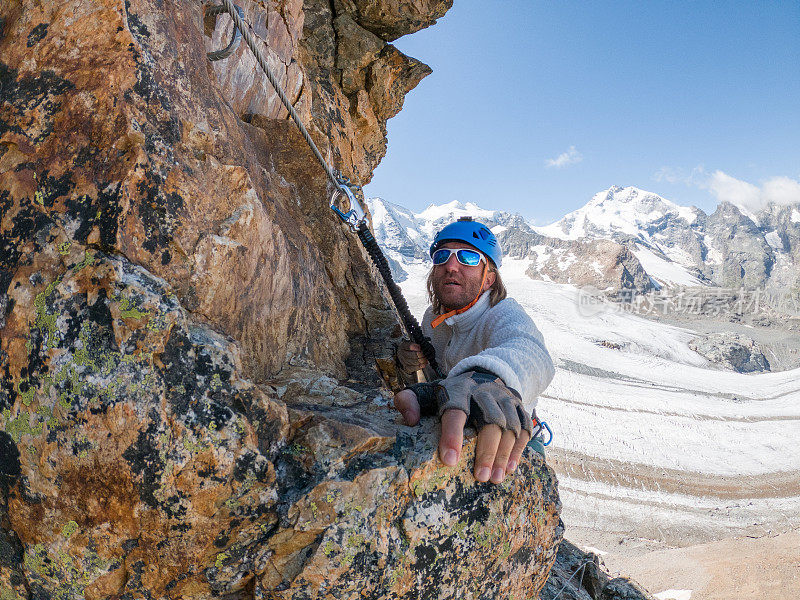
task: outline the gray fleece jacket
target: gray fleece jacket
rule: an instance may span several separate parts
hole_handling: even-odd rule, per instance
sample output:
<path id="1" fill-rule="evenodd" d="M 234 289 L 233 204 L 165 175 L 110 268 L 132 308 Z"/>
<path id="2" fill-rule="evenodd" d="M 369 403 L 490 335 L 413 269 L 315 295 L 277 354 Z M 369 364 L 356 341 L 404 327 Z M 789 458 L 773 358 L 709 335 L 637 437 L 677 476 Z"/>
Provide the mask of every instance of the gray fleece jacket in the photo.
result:
<path id="1" fill-rule="evenodd" d="M 515 300 L 507 298 L 490 308 L 490 292 L 486 291 L 475 305 L 463 313 L 448 318 L 434 330 L 430 324 L 436 316 L 431 307 L 426 310 L 422 325 L 423 333 L 430 337 L 436 352 L 437 360 L 449 378 L 477 368 L 484 369 L 500 377 L 507 386 L 517 391 L 521 395 L 523 404 L 529 412 L 535 408 L 538 397 L 548 385 L 554 376 L 554 366 L 544 343 L 542 335 L 530 317 Z"/>

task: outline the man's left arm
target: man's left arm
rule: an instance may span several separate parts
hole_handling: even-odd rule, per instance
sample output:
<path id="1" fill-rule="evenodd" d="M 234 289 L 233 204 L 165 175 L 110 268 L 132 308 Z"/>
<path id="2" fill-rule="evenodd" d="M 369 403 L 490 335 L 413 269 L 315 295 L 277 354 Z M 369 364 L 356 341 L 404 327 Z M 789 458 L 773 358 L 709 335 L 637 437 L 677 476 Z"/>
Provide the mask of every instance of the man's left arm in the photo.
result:
<path id="1" fill-rule="evenodd" d="M 450 371 L 448 378 L 477 369 L 488 371 L 498 376 L 510 388 L 517 391 L 520 395 L 526 408 L 530 410 L 535 406 L 537 398 L 546 388 L 554 377 L 554 368 L 552 360 L 544 344 L 542 335 L 532 320 L 517 303 L 501 311 L 491 310 L 486 323 L 482 343 L 485 349 L 460 361 Z"/>

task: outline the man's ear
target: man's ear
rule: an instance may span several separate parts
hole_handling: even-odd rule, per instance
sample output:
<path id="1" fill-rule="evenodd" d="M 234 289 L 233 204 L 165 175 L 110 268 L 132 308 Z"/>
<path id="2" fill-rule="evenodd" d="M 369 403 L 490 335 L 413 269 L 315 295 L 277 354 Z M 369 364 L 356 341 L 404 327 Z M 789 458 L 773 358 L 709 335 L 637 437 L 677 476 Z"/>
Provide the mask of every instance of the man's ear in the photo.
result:
<path id="1" fill-rule="evenodd" d="M 496 280 L 496 273 L 490 270 L 486 275 L 483 287 L 482 292 L 489 290 L 494 284 Z"/>

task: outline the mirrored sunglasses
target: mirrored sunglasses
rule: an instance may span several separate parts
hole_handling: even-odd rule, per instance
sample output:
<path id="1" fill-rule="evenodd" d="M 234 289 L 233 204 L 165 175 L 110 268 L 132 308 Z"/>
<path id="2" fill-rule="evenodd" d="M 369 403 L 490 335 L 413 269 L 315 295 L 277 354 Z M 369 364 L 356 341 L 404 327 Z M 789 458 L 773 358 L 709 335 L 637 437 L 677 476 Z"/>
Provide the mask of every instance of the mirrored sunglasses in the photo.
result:
<path id="1" fill-rule="evenodd" d="M 457 259 L 460 264 L 467 266 L 476 266 L 485 259 L 480 252 L 468 249 L 451 249 L 443 248 L 434 252 L 432 257 L 434 265 L 440 265 L 445 264 L 453 253 L 455 253 Z"/>

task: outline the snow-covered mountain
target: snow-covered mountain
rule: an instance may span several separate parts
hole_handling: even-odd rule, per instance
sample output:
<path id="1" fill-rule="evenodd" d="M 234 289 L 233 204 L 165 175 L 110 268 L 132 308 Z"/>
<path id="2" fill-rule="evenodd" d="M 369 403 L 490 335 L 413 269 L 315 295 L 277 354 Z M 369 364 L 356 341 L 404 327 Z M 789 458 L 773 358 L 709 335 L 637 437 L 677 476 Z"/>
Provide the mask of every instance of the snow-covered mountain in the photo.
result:
<path id="1" fill-rule="evenodd" d="M 498 210 L 487 210 L 474 204 L 455 201 L 441 205 L 433 205 L 417 214 L 376 197 L 368 200 L 377 240 L 386 248 L 396 277 L 401 281 L 407 276 L 408 264 L 424 264 L 428 259 L 428 249 L 436 231 L 458 217 L 469 215 L 484 222 L 495 231 L 509 256 L 531 260 L 528 275 L 535 279 L 595 287 L 608 291 L 629 290 L 643 292 L 664 287 L 689 286 L 782 290 L 800 287 L 800 206 L 769 206 L 757 213 L 745 214 L 733 204 L 723 203 L 710 215 L 695 207 L 681 206 L 656 194 L 633 187 L 613 187 L 597 194 L 584 206 L 548 226 L 532 227 L 521 216 Z"/>
<path id="2" fill-rule="evenodd" d="M 655 194 L 632 187 L 623 188 L 615 186 L 597 194 L 583 207 L 568 214 L 558 221 L 550 225 L 533 229 L 546 236 L 564 239 L 594 238 L 603 237 L 610 239 L 621 238 L 638 238 L 648 242 L 651 237 L 651 229 L 657 224 L 666 221 L 683 221 L 689 225 L 696 220 L 699 209 L 680 206 Z"/>
<path id="3" fill-rule="evenodd" d="M 586 205 L 548 226 L 533 228 L 541 235 L 567 240 L 610 239 L 628 247 L 651 277 L 660 285 L 709 285 L 754 288 L 770 285 L 774 287 L 796 285 L 800 279 L 796 266 L 800 257 L 800 207 L 770 205 L 758 213 L 746 213 L 731 203 L 721 203 L 710 216 L 698 208 L 680 206 L 655 194 L 633 187 L 614 187 L 595 195 Z"/>
<path id="4" fill-rule="evenodd" d="M 441 205 L 433 205 L 416 214 L 403 207 L 378 198 L 371 198 L 366 200 L 371 214 L 376 238 L 385 250 L 396 281 L 405 281 L 411 267 L 429 266 L 428 250 L 436 232 L 448 223 L 462 216 L 471 216 L 485 223 L 498 235 L 507 255 L 530 260 L 529 274 L 532 278 L 608 290 L 631 289 L 644 292 L 654 286 L 652 275 L 647 273 L 636 256 L 627 248 L 596 226 L 590 229 L 597 234 L 594 238 L 573 239 L 579 236 L 548 236 L 546 229 L 537 232 L 521 216 L 498 210 L 487 210 L 471 203 L 463 204 L 457 201 Z M 682 277 L 680 283 L 697 283 L 696 279 Z M 662 268 L 658 272 L 669 270 Z"/>

